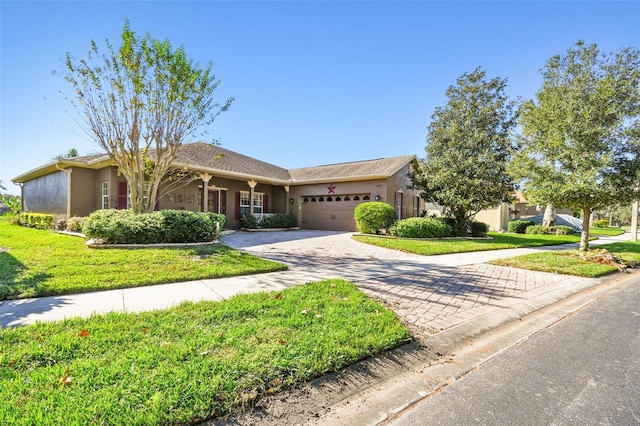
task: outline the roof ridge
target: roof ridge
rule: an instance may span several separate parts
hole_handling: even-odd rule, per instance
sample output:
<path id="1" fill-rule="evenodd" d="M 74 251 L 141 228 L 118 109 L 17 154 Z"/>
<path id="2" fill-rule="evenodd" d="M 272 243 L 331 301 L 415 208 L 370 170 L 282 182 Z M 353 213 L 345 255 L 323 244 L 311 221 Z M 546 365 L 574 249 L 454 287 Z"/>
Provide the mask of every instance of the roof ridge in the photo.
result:
<path id="1" fill-rule="evenodd" d="M 374 159 L 364 160 L 349 161 L 345 162 L 328 164 L 312 166 L 305 167 L 301 167 L 290 169 L 288 170 L 296 170 L 312 168 L 316 168 L 347 165 L 349 164 L 364 163 L 385 160 L 403 159 L 408 158 L 416 156 L 408 154 L 408 155 L 389 157 L 383 157 Z"/>

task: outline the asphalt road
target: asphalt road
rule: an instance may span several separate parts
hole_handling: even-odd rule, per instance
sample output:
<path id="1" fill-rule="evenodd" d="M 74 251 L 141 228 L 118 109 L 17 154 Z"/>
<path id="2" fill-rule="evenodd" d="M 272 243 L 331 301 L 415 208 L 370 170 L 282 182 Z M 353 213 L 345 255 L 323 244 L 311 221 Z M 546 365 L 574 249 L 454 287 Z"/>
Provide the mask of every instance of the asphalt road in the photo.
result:
<path id="1" fill-rule="evenodd" d="M 640 278 L 584 308 L 573 316 L 563 320 L 533 336 L 521 344 L 510 349 L 458 382 L 448 386 L 444 392 L 420 403 L 389 423 L 395 426 L 428 425 L 640 425 Z"/>

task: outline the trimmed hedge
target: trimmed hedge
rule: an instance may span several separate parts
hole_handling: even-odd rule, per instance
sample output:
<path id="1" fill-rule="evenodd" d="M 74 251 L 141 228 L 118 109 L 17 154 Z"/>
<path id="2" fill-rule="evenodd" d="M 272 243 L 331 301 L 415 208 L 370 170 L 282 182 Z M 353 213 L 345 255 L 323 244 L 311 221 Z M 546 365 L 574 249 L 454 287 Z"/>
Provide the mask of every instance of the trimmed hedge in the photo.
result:
<path id="1" fill-rule="evenodd" d="M 22 226 L 39 229 L 45 230 L 54 228 L 54 216 L 50 214 L 32 213 L 19 213 L 19 222 Z"/>
<path id="2" fill-rule="evenodd" d="M 454 232 L 452 228 L 443 221 L 432 218 L 417 217 L 413 217 L 398 221 L 391 226 L 389 230 L 391 235 L 404 238 L 440 238 L 442 237 L 453 236 Z"/>
<path id="3" fill-rule="evenodd" d="M 66 225 L 66 230 L 72 232 L 82 232 L 82 231 L 86 217 L 77 217 L 75 216 L 68 219 Z"/>
<path id="4" fill-rule="evenodd" d="M 534 225 L 526 228 L 526 234 L 534 234 L 557 235 L 569 235 L 575 233 L 572 227 L 562 225 L 550 226 Z"/>
<path id="5" fill-rule="evenodd" d="M 600 219 L 602 220 L 598 220 L 594 221 L 592 226 L 596 228 L 605 228 L 609 227 L 609 220 L 605 219 Z"/>
<path id="6" fill-rule="evenodd" d="M 179 210 L 164 210 L 156 212 L 141 214 L 136 214 L 131 210 L 121 210 L 109 209 L 95 211 L 86 218 L 83 228 L 83 233 L 91 238 L 97 239 L 105 243 L 116 244 L 187 243 L 208 242 L 215 239 L 226 223 L 226 219 L 224 215 L 212 213 L 203 213 Z"/>
<path id="7" fill-rule="evenodd" d="M 298 225 L 297 217 L 292 213 L 285 214 L 283 213 L 275 213 L 270 215 L 262 217 L 258 224 L 259 228 L 287 228 L 299 226 Z"/>
<path id="8" fill-rule="evenodd" d="M 486 223 L 478 221 L 471 221 L 470 224 L 470 232 L 471 236 L 476 237 L 486 237 L 489 227 Z"/>
<path id="9" fill-rule="evenodd" d="M 535 222 L 528 220 L 513 220 L 508 223 L 508 232 L 515 233 L 523 234 L 525 233 L 527 228 L 531 226 L 535 226 Z"/>
<path id="10" fill-rule="evenodd" d="M 270 228 L 286 228 L 297 227 L 298 225 L 297 217 L 292 213 L 285 214 L 283 213 L 275 213 L 264 216 L 260 219 L 252 215 L 246 215 L 242 217 L 242 227 L 247 229 Z"/>
<path id="11" fill-rule="evenodd" d="M 391 205 L 381 202 L 365 202 L 356 206 L 354 214 L 354 218 L 358 229 L 361 233 L 368 234 L 378 234 L 388 230 L 396 220 L 396 211 Z"/>

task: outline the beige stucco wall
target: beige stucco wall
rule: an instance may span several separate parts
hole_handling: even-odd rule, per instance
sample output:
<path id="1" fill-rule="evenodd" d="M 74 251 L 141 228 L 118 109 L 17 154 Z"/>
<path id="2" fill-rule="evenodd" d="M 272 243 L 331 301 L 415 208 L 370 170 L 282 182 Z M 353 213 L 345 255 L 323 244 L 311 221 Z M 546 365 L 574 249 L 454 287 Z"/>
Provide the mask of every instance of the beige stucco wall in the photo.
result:
<path id="1" fill-rule="evenodd" d="M 483 222 L 489 226 L 489 230 L 495 232 L 507 229 L 508 223 L 510 219 L 510 214 L 509 209 L 511 205 L 507 203 L 503 203 L 494 208 L 483 210 L 475 215 L 475 220 Z"/>
<path id="2" fill-rule="evenodd" d="M 413 189 L 411 180 L 408 176 L 410 169 L 410 165 L 407 165 L 397 172 L 388 179 L 386 199 L 385 201 L 393 206 L 399 214 L 400 219 L 419 216 L 421 211 L 424 207 L 424 200 L 418 197 L 422 191 Z"/>
<path id="3" fill-rule="evenodd" d="M 70 215 L 82 217 L 87 216 L 99 206 L 96 201 L 98 197 L 98 193 L 96 190 L 96 171 L 94 170 L 73 167 L 75 168 L 67 169 L 71 171 L 71 208 Z"/>
<path id="4" fill-rule="evenodd" d="M 96 200 L 95 209 L 102 209 L 102 182 L 108 182 L 108 187 L 109 195 L 108 208 L 117 208 L 117 175 L 115 167 L 105 167 L 107 168 L 100 169 L 96 171 L 95 188 Z"/>

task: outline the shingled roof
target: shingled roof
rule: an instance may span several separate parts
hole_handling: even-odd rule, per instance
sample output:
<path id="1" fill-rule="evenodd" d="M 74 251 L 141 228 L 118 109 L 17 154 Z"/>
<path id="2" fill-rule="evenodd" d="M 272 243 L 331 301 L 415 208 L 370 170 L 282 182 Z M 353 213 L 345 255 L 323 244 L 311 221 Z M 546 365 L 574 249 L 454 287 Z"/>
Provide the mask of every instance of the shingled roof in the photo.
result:
<path id="1" fill-rule="evenodd" d="M 290 175 L 293 183 L 302 183 L 317 182 L 333 180 L 359 180 L 379 178 L 386 178 L 392 175 L 408 164 L 416 159 L 415 155 L 403 156 L 345 163 L 294 169 L 288 171 Z"/>
<path id="2" fill-rule="evenodd" d="M 173 164 L 178 167 L 187 167 L 195 171 L 211 173 L 216 176 L 245 180 L 252 179 L 277 185 L 315 183 L 339 180 L 349 180 L 353 181 L 386 178 L 394 174 L 411 162 L 416 160 L 416 156 L 412 155 L 302 168 L 288 170 L 266 162 L 258 160 L 218 146 L 201 142 L 182 145 Z M 34 169 L 13 179 L 14 182 L 24 182 L 65 168 L 77 166 L 96 169 L 113 163 L 107 154 L 97 154 L 86 156 L 57 160 Z M 149 153 L 153 159 L 153 149 Z"/>
<path id="3" fill-rule="evenodd" d="M 215 145 L 199 142 L 198 143 L 186 144 L 182 146 L 174 162 L 175 164 L 188 166 L 192 168 L 207 170 L 213 172 L 219 171 L 228 173 L 232 175 L 242 175 L 246 177 L 252 177 L 266 179 L 272 181 L 286 182 L 290 181 L 290 176 L 288 170 L 235 152 Z"/>

